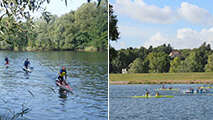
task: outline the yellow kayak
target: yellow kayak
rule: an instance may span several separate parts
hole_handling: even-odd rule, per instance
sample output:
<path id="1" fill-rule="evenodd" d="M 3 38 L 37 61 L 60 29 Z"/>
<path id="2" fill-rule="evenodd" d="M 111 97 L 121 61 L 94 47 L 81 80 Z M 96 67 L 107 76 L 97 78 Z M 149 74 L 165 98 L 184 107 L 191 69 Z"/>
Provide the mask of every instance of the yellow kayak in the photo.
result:
<path id="1" fill-rule="evenodd" d="M 203 86 L 199 88 L 206 89 L 213 89 L 213 87 L 212 86 L 208 86 L 206 87 Z"/>
<path id="2" fill-rule="evenodd" d="M 161 95 L 157 96 L 132 96 L 132 98 L 173 98 L 175 96 L 165 95 Z"/>
<path id="3" fill-rule="evenodd" d="M 176 88 L 170 88 L 172 89 L 168 88 L 159 88 L 155 90 L 168 91 L 178 91 L 180 89 Z"/>

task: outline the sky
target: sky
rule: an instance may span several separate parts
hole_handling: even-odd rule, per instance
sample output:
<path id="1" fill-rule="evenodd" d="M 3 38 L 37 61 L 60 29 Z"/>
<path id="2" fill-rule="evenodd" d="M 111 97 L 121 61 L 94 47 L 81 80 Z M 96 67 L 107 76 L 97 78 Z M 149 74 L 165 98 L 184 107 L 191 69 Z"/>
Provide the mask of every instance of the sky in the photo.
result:
<path id="1" fill-rule="evenodd" d="M 67 6 L 65 5 L 65 1 L 63 0 L 50 0 L 50 2 L 51 3 L 42 5 L 47 8 L 45 9 L 52 14 L 59 16 L 64 15 L 66 13 L 70 12 L 71 10 L 75 10 L 81 6 L 82 4 L 87 2 L 87 0 L 67 0 Z M 37 12 L 33 14 L 35 15 L 33 16 L 37 17 L 41 16 L 40 12 Z"/>
<path id="2" fill-rule="evenodd" d="M 110 42 L 111 46 L 115 47 L 117 49 L 132 47 L 137 48 L 143 46 L 147 48 L 151 45 L 154 47 L 164 44 L 164 43 L 169 44 L 175 49 L 196 48 L 200 46 L 204 42 L 209 43 L 213 48 L 213 10 L 212 6 L 213 2 L 212 0 L 110 0 L 110 4 L 113 4 L 114 13 L 117 17 L 118 21 L 118 27 L 120 34 L 120 39 L 117 40 L 117 42 Z"/>

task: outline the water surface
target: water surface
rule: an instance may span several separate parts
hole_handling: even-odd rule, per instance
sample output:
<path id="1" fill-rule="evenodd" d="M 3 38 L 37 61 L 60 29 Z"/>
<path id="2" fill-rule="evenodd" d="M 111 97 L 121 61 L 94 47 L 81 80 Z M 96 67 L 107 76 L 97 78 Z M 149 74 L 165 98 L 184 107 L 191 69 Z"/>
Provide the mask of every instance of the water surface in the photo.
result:
<path id="1" fill-rule="evenodd" d="M 69 120 L 73 119 L 90 120 L 106 120 L 108 115 L 107 114 L 108 109 L 107 104 L 108 85 L 107 78 L 108 78 L 107 71 L 107 53 L 79 52 L 72 52 L 68 51 L 66 52 L 62 51 L 42 52 L 12 52 L 2 51 L 0 54 L 0 90 L 0 116 L 4 119 L 11 119 L 15 114 L 20 112 L 24 109 L 29 108 L 29 111 L 22 117 L 18 117 L 18 119 L 29 120 Z M 73 94 L 62 91 L 56 86 L 55 82 L 57 74 L 60 69 L 62 65 L 66 66 L 68 73 L 68 82 L 73 89 Z M 29 58 L 31 62 L 31 66 L 34 68 L 32 73 L 26 74 L 22 69 L 23 63 L 26 58 Z M 7 70 L 4 65 L 4 56 L 8 56 L 10 60 L 10 65 Z"/>
<path id="2" fill-rule="evenodd" d="M 171 95 L 175 98 L 131 98 L 131 96 L 141 96 L 145 94 L 145 89 L 148 89 L 152 95 L 155 95 L 156 89 L 161 87 L 161 85 L 110 85 L 109 102 L 109 113 L 110 120 L 211 120 L 213 117 L 213 90 L 209 90 L 209 93 L 203 94 L 184 94 L 183 91 L 190 88 L 196 88 L 204 85 L 186 85 L 183 84 L 179 85 L 166 85 L 167 87 L 180 88 L 180 91 L 160 91 L 160 94 L 165 95 Z"/>

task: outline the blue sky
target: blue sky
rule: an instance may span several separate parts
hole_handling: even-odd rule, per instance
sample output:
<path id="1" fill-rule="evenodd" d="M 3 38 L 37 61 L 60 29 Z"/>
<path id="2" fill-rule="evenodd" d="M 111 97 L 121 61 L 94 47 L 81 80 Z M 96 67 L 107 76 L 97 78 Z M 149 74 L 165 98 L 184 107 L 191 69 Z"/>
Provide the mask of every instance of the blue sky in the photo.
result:
<path id="1" fill-rule="evenodd" d="M 47 11 L 51 12 L 51 13 L 56 15 L 59 16 L 60 16 L 71 11 L 71 10 L 75 10 L 82 5 L 82 4 L 87 2 L 87 0 L 67 0 L 67 7 L 65 4 L 64 0 L 50 0 L 50 2 L 51 3 L 42 5 L 45 6 Z M 35 15 L 37 17 L 41 15 L 39 12 L 36 12 Z"/>
<path id="2" fill-rule="evenodd" d="M 210 43 L 213 47 L 213 15 L 212 0 L 180 0 L 110 0 L 110 3 L 113 5 L 115 14 L 117 15 L 118 21 L 118 25 L 120 33 L 120 39 L 116 42 L 111 42 L 111 45 L 117 49 L 132 47 L 139 47 L 143 46 L 147 47 L 151 45 L 155 47 L 165 43 L 167 44 L 169 43 L 175 48 L 181 49 L 186 48 L 193 48 L 198 47 L 204 42 Z"/>

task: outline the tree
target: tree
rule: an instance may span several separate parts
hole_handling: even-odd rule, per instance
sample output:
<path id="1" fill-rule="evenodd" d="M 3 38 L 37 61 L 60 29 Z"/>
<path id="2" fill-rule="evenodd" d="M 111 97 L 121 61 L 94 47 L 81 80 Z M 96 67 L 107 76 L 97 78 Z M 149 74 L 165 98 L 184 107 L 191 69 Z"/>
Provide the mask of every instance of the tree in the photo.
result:
<path id="1" fill-rule="evenodd" d="M 156 73 L 156 72 L 160 73 L 167 72 L 169 71 L 170 63 L 168 54 L 167 54 L 163 52 L 154 52 L 150 53 L 147 57 L 147 58 L 149 62 L 149 69 L 150 67 L 149 71 L 152 72 Z"/>
<path id="2" fill-rule="evenodd" d="M 43 5 L 45 3 L 49 4 L 50 2 L 50 0 L 1 0 L 0 3 L 0 9 L 1 13 L 0 18 L 0 40 L 4 40 L 5 41 L 14 47 L 16 42 L 17 42 L 14 36 L 18 34 L 17 33 L 18 30 L 23 37 L 23 34 L 21 33 L 24 33 L 29 30 L 25 28 L 27 28 L 22 25 L 25 24 L 26 21 L 28 21 L 28 24 L 26 24 L 30 27 L 34 27 L 34 19 L 31 14 L 38 11 L 42 13 L 42 17 L 48 24 L 51 20 L 52 16 L 49 12 L 48 13 L 45 9 Z M 96 0 L 98 1 L 97 5 L 98 7 L 102 5 L 101 4 L 103 0 Z M 106 32 L 103 34 L 102 34 L 100 39 L 105 39 L 107 35 L 106 36 Z M 28 37 L 25 37 L 25 39 L 21 38 L 20 40 L 24 40 L 23 41 L 24 44 L 25 42 Z M 66 5 L 67 5 L 67 0 L 64 0 Z M 105 0 L 105 3 L 109 1 L 107 0 Z M 86 0 L 89 2 L 92 0 Z M 105 45 L 106 44 L 105 40 L 104 43 Z M 107 6 L 107 4 L 104 5 Z M 9 35 L 12 34 L 12 36 Z M 18 45 L 20 43 L 19 41 Z M 105 47 L 107 45 L 103 46 Z M 102 37 L 105 36 L 104 38 Z M 5 20 L 6 18 L 6 22 Z"/>
<path id="3" fill-rule="evenodd" d="M 129 66 L 130 69 L 129 70 L 130 73 L 148 73 L 149 69 L 148 65 L 148 61 L 144 61 L 140 58 L 136 58 Z"/>
<path id="4" fill-rule="evenodd" d="M 117 16 L 115 15 L 113 15 L 113 6 L 109 4 L 109 39 L 112 41 L 117 41 L 115 40 L 119 39 L 119 34 L 117 25 L 118 19 L 117 21 Z"/>
<path id="5" fill-rule="evenodd" d="M 206 72 L 212 72 L 213 70 L 213 54 L 212 54 L 208 56 L 208 64 L 206 64 L 205 69 Z"/>
<path id="6" fill-rule="evenodd" d="M 179 66 L 181 65 L 181 61 L 180 57 L 175 57 L 170 63 L 170 70 L 168 71 L 173 72 L 179 72 Z"/>
<path id="7" fill-rule="evenodd" d="M 204 71 L 201 59 L 202 57 L 198 55 L 200 55 L 199 52 L 193 51 L 195 52 L 190 53 L 190 54 L 185 60 L 186 64 L 189 69 L 189 72 L 203 72 Z"/>
<path id="8" fill-rule="evenodd" d="M 157 47 L 153 49 L 153 52 L 166 52 L 164 53 L 169 54 L 172 50 L 172 48 L 170 44 L 168 44 L 168 46 L 165 44 L 162 45 Z"/>

